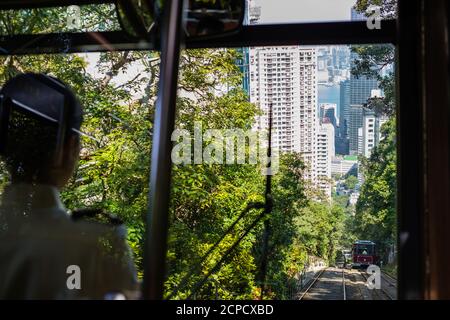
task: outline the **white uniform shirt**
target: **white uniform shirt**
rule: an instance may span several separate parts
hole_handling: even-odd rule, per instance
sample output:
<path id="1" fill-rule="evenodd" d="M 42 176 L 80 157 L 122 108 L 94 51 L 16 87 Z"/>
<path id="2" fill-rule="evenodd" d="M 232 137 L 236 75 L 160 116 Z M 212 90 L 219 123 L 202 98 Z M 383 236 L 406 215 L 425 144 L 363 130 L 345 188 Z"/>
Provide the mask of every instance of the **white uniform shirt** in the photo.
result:
<path id="1" fill-rule="evenodd" d="M 124 227 L 84 221 L 73 222 L 61 202 L 58 189 L 43 185 L 34 186 L 23 184 L 9 185 L 2 196 L 0 207 L 0 298 L 7 299 L 102 299 L 111 294 L 121 293 L 130 299 L 136 297 L 137 287 L 136 273 L 129 248 L 126 243 L 126 231 Z"/>

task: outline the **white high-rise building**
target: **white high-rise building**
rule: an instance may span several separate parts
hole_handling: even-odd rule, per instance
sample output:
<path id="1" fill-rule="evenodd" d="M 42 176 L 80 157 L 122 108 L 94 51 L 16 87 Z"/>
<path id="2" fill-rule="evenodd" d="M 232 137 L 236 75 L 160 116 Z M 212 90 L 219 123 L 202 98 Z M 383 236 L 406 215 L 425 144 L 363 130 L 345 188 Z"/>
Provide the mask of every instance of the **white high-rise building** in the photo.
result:
<path id="1" fill-rule="evenodd" d="M 376 121 L 377 117 L 373 111 L 368 112 L 365 110 L 363 117 L 362 138 L 362 153 L 365 157 L 369 157 L 373 148 L 375 145 L 376 141 L 375 137 L 376 133 Z"/>
<path id="2" fill-rule="evenodd" d="M 363 154 L 364 146 L 364 134 L 363 127 L 359 127 L 361 128 L 358 128 L 358 138 L 357 143 L 358 141 L 357 148 L 357 155 L 359 155 Z"/>
<path id="3" fill-rule="evenodd" d="M 389 119 L 383 116 L 377 116 L 374 111 L 365 109 L 363 113 L 363 127 L 361 128 L 362 132 L 362 142 L 361 153 L 366 157 L 370 157 L 373 148 L 377 146 L 382 139 L 381 129 L 383 124 Z"/>
<path id="4" fill-rule="evenodd" d="M 317 78 L 317 56 L 315 47 L 285 46 L 283 47 L 259 47 L 250 49 L 250 101 L 260 107 L 262 114 L 256 121 L 256 130 L 267 130 L 269 122 L 269 109 L 272 104 L 273 126 L 273 147 L 278 149 L 282 152 L 301 152 L 308 169 L 304 177 L 314 182 L 316 181 L 316 132 L 318 95 Z"/>
<path id="5" fill-rule="evenodd" d="M 381 128 L 384 123 L 388 120 L 385 116 L 376 114 L 374 111 L 363 107 L 362 118 L 361 138 L 360 153 L 366 157 L 370 157 L 373 148 L 377 146 L 382 139 L 381 132 Z M 371 98 L 379 98 L 383 97 L 382 90 L 376 89 L 371 91 Z"/>
<path id="6" fill-rule="evenodd" d="M 331 170 L 332 160 L 335 156 L 335 130 L 333 124 L 329 122 L 319 124 L 317 135 L 317 184 L 319 188 L 323 191 L 328 198 L 331 198 L 331 190 L 332 186 L 330 182 L 331 180 Z"/>

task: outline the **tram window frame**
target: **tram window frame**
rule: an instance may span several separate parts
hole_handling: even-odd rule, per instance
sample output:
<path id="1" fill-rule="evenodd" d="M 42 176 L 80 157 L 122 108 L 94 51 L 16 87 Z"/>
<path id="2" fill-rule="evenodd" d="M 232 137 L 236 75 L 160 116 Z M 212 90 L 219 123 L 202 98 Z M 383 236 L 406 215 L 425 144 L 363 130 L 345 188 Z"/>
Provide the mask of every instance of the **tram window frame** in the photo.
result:
<path id="1" fill-rule="evenodd" d="M 369 30 L 365 21 L 351 21 L 257 25 L 243 26 L 239 33 L 221 38 L 204 40 L 186 40 L 185 49 L 202 48 L 219 48 L 294 45 L 316 45 L 391 44 L 396 46 L 396 79 L 398 91 L 397 96 L 398 102 L 412 99 L 402 99 L 411 93 L 406 91 L 405 85 L 414 81 L 408 79 L 400 85 L 399 67 L 397 62 L 404 60 L 404 66 L 415 60 L 404 51 L 413 46 L 412 40 L 404 40 L 406 32 L 413 33 L 405 24 L 412 22 L 405 13 L 415 9 L 410 3 L 403 0 L 398 0 L 398 9 L 403 8 L 404 16 L 394 20 L 383 20 L 381 29 Z M 114 50 L 161 50 L 161 45 L 131 38 L 123 31 L 109 31 L 105 32 L 77 33 L 64 33 L 41 35 L 26 35 L 6 36 L 0 37 L 0 55 L 20 55 L 29 54 L 102 52 Z M 399 231 L 409 231 L 411 236 L 418 230 L 421 212 L 421 206 L 406 205 L 412 194 L 418 194 L 420 187 L 420 178 L 406 184 L 405 176 L 417 170 L 417 176 L 420 176 L 422 164 L 421 160 L 407 163 L 416 154 L 418 146 L 411 147 L 404 144 L 397 147 L 399 176 L 398 181 L 398 204 L 397 213 L 399 224 Z M 421 298 L 423 290 L 423 283 L 422 250 L 417 250 L 422 243 L 417 234 L 406 254 L 402 254 L 400 245 L 399 282 L 399 299 L 407 297 Z M 420 117 L 418 110 L 411 111 L 406 103 L 397 103 L 397 134 L 399 142 L 411 132 L 414 124 L 402 119 L 414 111 L 418 121 Z M 412 270 L 407 265 L 407 260 L 421 265 Z M 102 4 L 104 1 L 87 1 L 79 0 L 80 5 L 85 2 Z M 399 45 L 406 49 L 399 52 Z M 76 5 L 77 1 L 66 1 Z M 38 41 L 39 46 L 31 46 Z M 419 199 L 414 203 L 420 203 Z M 67 43 L 71 44 L 68 49 Z"/>

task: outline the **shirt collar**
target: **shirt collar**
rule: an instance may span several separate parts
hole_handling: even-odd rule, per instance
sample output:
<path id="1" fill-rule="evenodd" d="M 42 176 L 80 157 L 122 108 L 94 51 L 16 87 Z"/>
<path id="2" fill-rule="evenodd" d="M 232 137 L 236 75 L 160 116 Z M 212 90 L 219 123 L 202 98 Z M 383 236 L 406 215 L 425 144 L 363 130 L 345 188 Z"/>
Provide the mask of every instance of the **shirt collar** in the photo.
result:
<path id="1" fill-rule="evenodd" d="M 59 191 L 56 187 L 48 185 L 40 184 L 35 185 L 22 183 L 18 183 L 14 184 L 11 184 L 6 187 L 2 199 L 2 205 L 10 206 L 30 204 L 32 210 L 55 210 L 67 212 L 67 210 L 61 200 Z"/>

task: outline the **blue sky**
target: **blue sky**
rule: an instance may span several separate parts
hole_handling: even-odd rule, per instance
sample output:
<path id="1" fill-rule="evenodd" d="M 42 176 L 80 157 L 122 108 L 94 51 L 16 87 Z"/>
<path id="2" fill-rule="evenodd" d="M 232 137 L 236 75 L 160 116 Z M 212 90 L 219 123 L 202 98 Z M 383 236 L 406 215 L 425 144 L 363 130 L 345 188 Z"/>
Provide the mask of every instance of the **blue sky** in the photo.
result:
<path id="1" fill-rule="evenodd" d="M 329 21 L 350 20 L 350 12 L 351 8 L 356 2 L 356 0 L 250 0 L 261 6 L 261 23 L 313 22 L 322 21 Z"/>

